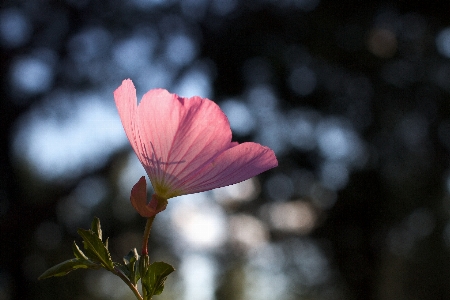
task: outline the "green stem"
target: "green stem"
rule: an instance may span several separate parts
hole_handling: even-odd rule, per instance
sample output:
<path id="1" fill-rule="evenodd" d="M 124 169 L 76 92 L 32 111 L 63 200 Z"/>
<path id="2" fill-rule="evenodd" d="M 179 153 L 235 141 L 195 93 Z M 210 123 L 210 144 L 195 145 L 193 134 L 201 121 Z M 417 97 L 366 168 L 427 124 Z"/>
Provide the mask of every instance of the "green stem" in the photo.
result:
<path id="1" fill-rule="evenodd" d="M 147 219 L 147 221 L 144 233 L 143 240 L 142 251 L 142 255 L 148 255 L 148 241 L 153 221 L 154 220 L 156 215 Z"/>
<path id="2" fill-rule="evenodd" d="M 148 251 L 148 241 L 152 225 L 156 215 L 147 219 L 143 239 L 142 251 L 142 255 L 140 259 L 146 261 L 145 266 L 145 270 L 147 269 L 149 264 Z M 144 286 L 142 290 L 143 292 L 143 299 L 145 300 L 149 300 L 146 289 Z M 141 273 L 141 278 L 145 275 Z M 142 263 L 144 262 L 139 262 Z M 141 272 L 142 273 L 142 269 Z"/>
<path id="3" fill-rule="evenodd" d="M 115 266 L 114 269 L 110 272 L 112 272 L 119 277 L 127 284 L 134 294 L 138 300 L 144 300 L 137 289 L 137 287 L 131 283 L 129 279 L 118 269 Z"/>

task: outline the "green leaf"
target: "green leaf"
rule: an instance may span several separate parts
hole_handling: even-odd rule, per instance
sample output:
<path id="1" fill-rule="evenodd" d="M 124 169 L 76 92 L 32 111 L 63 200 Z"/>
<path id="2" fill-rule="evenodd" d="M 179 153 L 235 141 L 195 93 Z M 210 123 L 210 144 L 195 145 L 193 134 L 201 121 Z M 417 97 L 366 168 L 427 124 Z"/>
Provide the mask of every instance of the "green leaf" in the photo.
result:
<path id="1" fill-rule="evenodd" d="M 109 271 L 113 271 L 115 265 L 112 261 L 111 256 L 107 248 L 108 239 L 104 245 L 102 239 L 102 232 L 99 218 L 94 218 L 91 225 L 91 230 L 78 229 L 78 232 L 83 239 L 84 249 L 84 253 L 74 241 L 72 248 L 75 258 L 61 263 L 45 271 L 39 278 L 40 279 L 56 276 L 63 276 L 72 271 L 81 268 L 99 269 L 103 267 Z M 125 270 L 128 269 L 122 266 Z"/>
<path id="2" fill-rule="evenodd" d="M 123 258 L 125 265 L 130 265 L 128 264 L 132 263 L 136 262 L 139 258 L 139 256 L 135 247 L 134 249 L 130 250 L 130 252 L 125 256 Z"/>
<path id="3" fill-rule="evenodd" d="M 152 296 L 161 294 L 164 288 L 164 284 L 167 277 L 170 274 L 175 270 L 172 266 L 166 263 L 162 262 L 153 262 L 149 267 L 144 277 L 142 277 L 142 282 L 143 286 L 146 290 L 148 295 L 148 299 L 151 299 Z"/>
<path id="4" fill-rule="evenodd" d="M 136 285 L 136 284 L 140 278 L 139 265 L 138 266 L 139 256 L 135 247 L 134 249 L 129 252 L 123 259 L 126 267 L 127 272 L 126 273 L 124 272 L 133 284 Z"/>
<path id="5" fill-rule="evenodd" d="M 74 270 L 82 268 L 85 269 L 97 269 L 101 268 L 101 266 L 91 261 L 83 259 L 74 258 L 63 262 L 56 265 L 45 271 L 42 275 L 38 277 L 39 280 L 51 277 L 56 277 L 63 276 Z"/>
<path id="6" fill-rule="evenodd" d="M 119 263 L 115 263 L 114 261 L 114 264 L 115 268 L 122 272 L 126 277 L 130 279 L 130 272 L 127 267 L 128 266 L 125 266 Z"/>
<path id="7" fill-rule="evenodd" d="M 102 242 L 99 236 L 91 230 L 78 229 L 78 232 L 83 239 L 84 247 L 87 256 L 91 259 L 99 262 L 108 270 L 113 270 L 114 266 L 112 261 L 111 256 L 108 250 Z"/>
<path id="8" fill-rule="evenodd" d="M 102 239 L 102 233 L 101 226 L 99 218 L 95 217 L 94 218 L 91 224 L 91 230 L 98 236 L 101 241 Z"/>
<path id="9" fill-rule="evenodd" d="M 72 248 L 75 258 L 81 259 L 88 260 L 88 258 L 79 248 L 75 241 L 74 240 Z"/>

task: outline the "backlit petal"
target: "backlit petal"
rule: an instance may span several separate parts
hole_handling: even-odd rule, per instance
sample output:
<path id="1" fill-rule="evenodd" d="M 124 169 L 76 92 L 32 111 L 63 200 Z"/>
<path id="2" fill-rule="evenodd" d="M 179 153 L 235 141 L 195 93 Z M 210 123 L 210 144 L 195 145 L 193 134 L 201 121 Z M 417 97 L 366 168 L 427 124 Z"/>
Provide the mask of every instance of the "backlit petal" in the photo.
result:
<path id="1" fill-rule="evenodd" d="M 139 155 L 142 151 L 141 146 L 141 142 L 138 123 L 137 116 L 137 100 L 135 87 L 130 79 L 128 79 L 123 81 L 121 86 L 114 91 L 114 95 L 115 101 L 123 127 L 133 149 L 141 160 Z"/>
<path id="2" fill-rule="evenodd" d="M 234 184 L 246 180 L 278 165 L 274 152 L 269 148 L 256 143 L 247 142 L 228 149 L 206 166 L 199 172 L 195 174 L 185 182 L 181 184 L 185 193 L 194 193 Z"/>
<path id="3" fill-rule="evenodd" d="M 127 117 L 133 113 L 124 114 L 123 123 L 127 122 L 130 142 L 137 144 L 133 147 L 144 166 L 155 188 L 162 187 L 170 188 L 186 177 L 202 168 L 218 155 L 231 146 L 231 132 L 228 120 L 218 106 L 212 101 L 198 97 L 194 97 L 187 99 L 181 98 L 162 89 L 156 89 L 147 92 L 137 107 L 137 113 L 134 121 Z M 134 97 L 130 96 L 125 100 L 129 102 Z M 129 92 L 135 94 L 135 90 L 128 89 Z M 131 110 L 129 104 L 127 112 Z"/>
<path id="4" fill-rule="evenodd" d="M 245 143 L 240 145 L 236 142 L 231 141 L 231 130 L 228 120 L 217 104 L 208 99 L 203 99 L 199 97 L 183 98 L 162 89 L 152 90 L 145 94 L 141 102 L 137 105 L 136 91 L 131 80 L 124 80 L 122 84 L 114 93 L 116 103 L 123 126 L 133 148 L 151 180 L 156 195 L 164 200 L 179 195 L 198 192 L 236 183 L 247 179 L 278 165 L 273 150 L 255 143 Z M 140 213 L 145 211 L 142 202 L 132 201 L 133 205 Z M 163 202 L 152 199 L 146 209 L 148 209 L 157 204 L 159 210 Z"/>

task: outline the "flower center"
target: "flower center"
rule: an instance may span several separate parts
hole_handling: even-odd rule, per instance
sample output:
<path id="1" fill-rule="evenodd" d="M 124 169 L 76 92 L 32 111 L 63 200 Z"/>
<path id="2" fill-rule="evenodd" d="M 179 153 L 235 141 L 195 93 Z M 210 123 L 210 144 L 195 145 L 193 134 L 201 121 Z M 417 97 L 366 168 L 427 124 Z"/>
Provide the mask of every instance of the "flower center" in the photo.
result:
<path id="1" fill-rule="evenodd" d="M 181 192 L 173 189 L 171 187 L 160 182 L 155 182 L 153 185 L 153 186 L 155 193 L 156 194 L 160 197 L 167 199 L 174 197 L 179 196 L 182 194 Z"/>

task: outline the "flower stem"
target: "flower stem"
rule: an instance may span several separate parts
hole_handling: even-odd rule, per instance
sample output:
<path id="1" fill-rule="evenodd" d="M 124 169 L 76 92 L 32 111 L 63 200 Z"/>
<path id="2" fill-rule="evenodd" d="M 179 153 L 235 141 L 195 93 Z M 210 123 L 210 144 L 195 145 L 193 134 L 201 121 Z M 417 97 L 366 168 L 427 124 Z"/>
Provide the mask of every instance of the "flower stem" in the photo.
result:
<path id="1" fill-rule="evenodd" d="M 116 267 L 113 268 L 112 272 L 119 277 L 127 284 L 134 294 L 138 300 L 144 300 L 137 289 L 137 287 L 131 283 L 129 279 Z"/>
<path id="2" fill-rule="evenodd" d="M 141 254 L 144 256 L 144 255 L 148 255 L 148 241 L 153 221 L 156 215 L 147 219 L 147 221 L 144 233 L 143 239 L 142 252 Z"/>
<path id="3" fill-rule="evenodd" d="M 141 277 L 145 276 L 144 275 L 144 272 L 146 272 L 149 264 L 148 249 L 148 241 L 152 225 L 156 215 L 153 216 L 148 218 L 147 221 L 145 228 L 143 239 L 141 258 L 140 257 Z M 147 293 L 146 289 L 147 288 L 143 287 L 143 298 L 144 300 L 148 300 L 149 299 Z"/>

